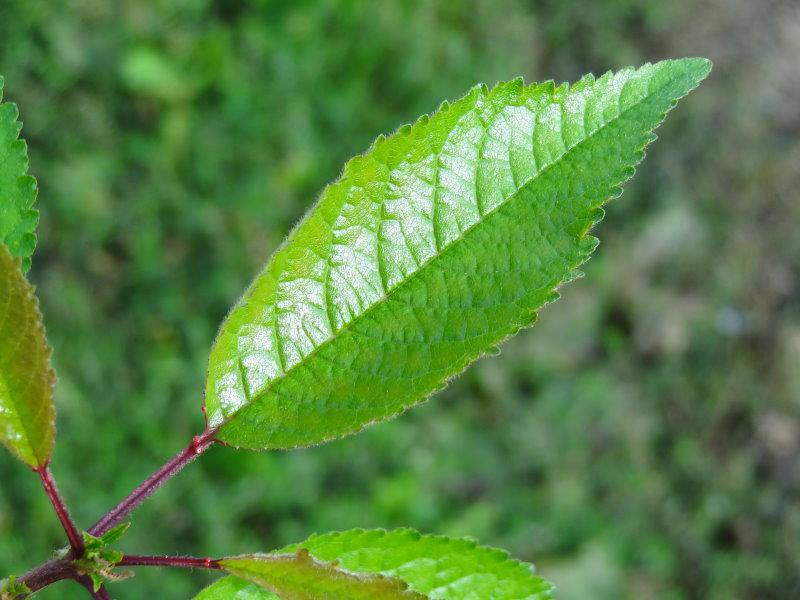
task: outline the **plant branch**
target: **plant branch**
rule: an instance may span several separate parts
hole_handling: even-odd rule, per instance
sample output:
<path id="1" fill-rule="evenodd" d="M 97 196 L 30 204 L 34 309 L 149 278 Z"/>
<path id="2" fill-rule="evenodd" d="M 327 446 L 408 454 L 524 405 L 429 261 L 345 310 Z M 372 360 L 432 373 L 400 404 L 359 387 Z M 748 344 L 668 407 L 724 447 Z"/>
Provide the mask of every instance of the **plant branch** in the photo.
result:
<path id="1" fill-rule="evenodd" d="M 188 446 L 181 451 L 135 489 L 115 507 L 95 524 L 88 532 L 95 536 L 100 536 L 119 523 L 144 501 L 170 479 L 176 475 L 186 466 L 193 461 L 209 448 L 215 442 L 214 437 L 217 429 L 207 429 L 203 434 L 194 437 Z"/>
<path id="2" fill-rule="evenodd" d="M 56 582 L 67 579 L 76 579 L 77 575 L 69 559 L 56 559 L 54 558 L 31 570 L 26 573 L 17 580 L 20 583 L 26 585 L 33 593 Z"/>
<path id="3" fill-rule="evenodd" d="M 219 559 L 205 558 L 201 558 L 186 556 L 153 556 L 131 555 L 125 555 L 116 566 L 160 566 L 181 568 L 218 570 L 222 568 L 219 563 Z"/>
<path id="4" fill-rule="evenodd" d="M 76 557 L 82 556 L 84 552 L 84 544 L 83 539 L 75 524 L 71 518 L 64 502 L 59 493 L 54 479 L 47 465 L 46 465 L 35 470 L 39 475 L 44 489 L 66 534 L 73 553 Z"/>
<path id="5" fill-rule="evenodd" d="M 48 560 L 20 577 L 18 581 L 25 584 L 33 592 L 65 579 L 74 580 L 88 588 L 96 599 L 105 600 L 109 598 L 108 592 L 103 588 L 95 594 L 90 580 L 77 573 L 71 561 L 83 554 L 84 550 L 83 540 L 68 513 L 65 505 L 58 493 L 52 476 L 47 466 L 36 470 L 70 541 L 71 551 L 68 557 Z M 95 524 L 89 531 L 92 535 L 100 536 L 119 523 L 165 483 L 214 444 L 217 428 L 212 428 L 193 438 L 188 445 L 140 485 Z M 138 565 L 169 566 L 193 568 L 220 569 L 218 562 L 213 559 L 197 559 L 189 557 L 146 557 L 126 556 L 120 564 L 134 566 L 133 561 L 139 559 Z"/>

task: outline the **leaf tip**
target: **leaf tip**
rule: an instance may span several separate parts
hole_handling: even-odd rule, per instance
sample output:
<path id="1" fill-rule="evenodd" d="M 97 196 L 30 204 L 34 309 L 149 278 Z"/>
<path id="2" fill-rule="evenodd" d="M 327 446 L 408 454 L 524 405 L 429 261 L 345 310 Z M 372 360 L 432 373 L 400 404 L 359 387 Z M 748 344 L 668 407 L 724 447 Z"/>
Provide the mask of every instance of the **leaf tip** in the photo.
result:
<path id="1" fill-rule="evenodd" d="M 699 85 L 710 73 L 713 67 L 713 63 L 710 59 L 703 57 L 689 57 L 665 61 L 654 65 L 657 67 L 665 63 L 670 71 L 676 76 L 686 76 L 692 83 L 690 90 Z"/>
<path id="2" fill-rule="evenodd" d="M 713 63 L 710 59 L 703 57 L 691 57 L 683 60 L 688 64 L 687 65 L 695 75 L 699 77 L 699 80 L 705 79 L 709 75 L 713 68 Z"/>

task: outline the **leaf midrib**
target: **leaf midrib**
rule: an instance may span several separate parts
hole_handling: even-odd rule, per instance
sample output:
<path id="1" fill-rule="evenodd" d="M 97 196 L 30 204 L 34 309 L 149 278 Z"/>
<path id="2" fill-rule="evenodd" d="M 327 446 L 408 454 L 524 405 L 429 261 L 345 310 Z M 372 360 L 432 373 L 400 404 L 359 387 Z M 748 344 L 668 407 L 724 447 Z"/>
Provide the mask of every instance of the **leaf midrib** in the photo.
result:
<path id="1" fill-rule="evenodd" d="M 323 341 L 299 361 L 284 371 L 283 375 L 274 379 L 248 403 L 243 405 L 228 415 L 215 427 L 219 432 L 242 412 L 262 400 L 278 385 L 289 378 L 294 371 L 305 365 L 323 349 L 337 340 L 340 334 L 353 326 L 415 279 L 430 265 L 439 260 L 460 242 L 464 240 L 472 231 L 501 209 L 507 206 L 530 185 L 537 180 L 546 172 L 561 163 L 572 151 L 590 141 L 600 132 L 614 124 L 631 110 L 647 101 L 660 92 L 671 82 L 671 80 L 654 90 L 648 88 L 648 92 L 638 101 L 622 110 L 615 116 L 600 126 L 578 142 L 569 147 L 557 158 L 543 167 L 530 177 L 502 202 L 487 212 L 462 232 L 461 236 L 455 239 L 421 264 L 417 270 L 350 321 L 337 330 L 328 339 Z M 455 128 L 455 124 L 446 138 L 450 136 Z M 282 342 L 278 339 L 276 344 L 280 347 Z M 337 437 L 334 433 L 329 437 Z M 622 93 L 620 91 L 619 103 Z M 222 410 L 222 402 L 219 409 Z M 599 79 L 594 82 L 595 86 Z"/>

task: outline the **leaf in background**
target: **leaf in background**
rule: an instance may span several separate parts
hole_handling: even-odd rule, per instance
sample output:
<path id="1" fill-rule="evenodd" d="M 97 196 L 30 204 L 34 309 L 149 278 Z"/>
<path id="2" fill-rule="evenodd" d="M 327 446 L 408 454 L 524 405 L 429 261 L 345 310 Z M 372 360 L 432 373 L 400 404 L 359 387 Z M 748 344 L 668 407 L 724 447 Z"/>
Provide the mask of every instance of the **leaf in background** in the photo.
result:
<path id="1" fill-rule="evenodd" d="M 37 193 L 36 180 L 27 174 L 28 167 L 27 146 L 25 141 L 18 138 L 22 125 L 18 120 L 18 109 L 14 103 L 0 103 L 0 244 L 6 244 L 13 255 L 22 259 L 22 271 L 27 272 L 30 267 L 32 254 L 36 245 L 35 229 L 38 223 L 38 211 L 33 208 Z M 2 100 L 4 79 L 0 76 L 0 101 Z"/>
<path id="2" fill-rule="evenodd" d="M 127 55 L 122 63 L 121 74 L 122 81 L 133 91 L 138 94 L 147 95 L 167 101 L 176 102 L 186 101 L 192 97 L 197 86 L 188 76 L 186 70 L 171 62 L 168 55 L 147 47 L 140 47 L 133 50 Z"/>
<path id="3" fill-rule="evenodd" d="M 552 597 L 553 586 L 535 574 L 533 566 L 513 559 L 503 550 L 478 545 L 470 539 L 453 539 L 442 536 L 422 535 L 410 529 L 400 529 L 388 532 L 383 530 L 354 530 L 313 536 L 304 542 L 287 547 L 280 552 L 295 552 L 306 549 L 315 560 L 325 562 L 336 561 L 337 567 L 351 573 L 380 575 L 404 581 L 410 590 L 430 599 L 465 600 L 544 600 Z M 256 586 L 248 586 L 240 579 L 227 576 L 197 595 L 196 600 L 224 600 L 230 598 L 257 600 L 274 598 L 271 594 L 259 591 Z"/>
<path id="4" fill-rule="evenodd" d="M 210 356 L 205 401 L 209 426 L 220 427 L 216 438 L 231 445 L 252 448 L 283 448 L 310 445 L 355 432 L 369 423 L 396 415 L 442 387 L 448 379 L 521 328 L 532 325 L 539 308 L 557 298 L 556 288 L 577 276 L 575 268 L 588 259 L 598 242 L 586 232 L 603 217 L 602 204 L 621 193 L 620 185 L 632 176 L 656 127 L 672 107 L 708 74 L 711 64 L 706 59 L 682 59 L 582 79 L 572 87 L 547 83 L 524 86 L 520 79 L 491 89 L 476 86 L 467 96 L 387 138 L 380 137 L 366 154 L 349 161 L 340 180 L 326 188 L 317 204 L 291 234 L 224 321 Z"/>
<path id="5" fill-rule="evenodd" d="M 12 257 L 7 248 L 0 243 L 0 441 L 32 468 L 44 467 L 49 461 L 52 451 L 55 432 L 55 411 L 52 398 L 55 375 L 50 365 L 51 350 L 46 340 L 42 319 L 33 288 L 20 270 L 19 260 Z"/>
<path id="6" fill-rule="evenodd" d="M 123 559 L 123 553 L 110 547 L 124 536 L 131 523 L 121 523 L 98 537 L 83 531 L 83 538 L 85 546 L 83 555 L 73 561 L 73 565 L 79 574 L 89 576 L 93 583 L 95 592 L 101 587 L 105 580 L 118 581 L 132 577 L 133 573 L 129 571 L 117 572 L 114 567 Z"/>

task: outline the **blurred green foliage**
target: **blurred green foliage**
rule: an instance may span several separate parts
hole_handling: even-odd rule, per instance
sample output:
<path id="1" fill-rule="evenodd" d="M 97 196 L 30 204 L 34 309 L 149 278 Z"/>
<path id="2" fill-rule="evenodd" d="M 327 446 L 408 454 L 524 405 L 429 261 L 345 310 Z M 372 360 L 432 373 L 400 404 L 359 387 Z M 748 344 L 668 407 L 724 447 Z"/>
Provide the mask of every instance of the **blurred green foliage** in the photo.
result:
<path id="1" fill-rule="evenodd" d="M 466 91 L 474 82 L 514 78 L 574 80 L 579 74 L 669 57 L 702 55 L 716 62 L 711 79 L 674 113 L 636 178 L 597 231 L 603 242 L 584 279 L 570 285 L 534 328 L 506 344 L 500 358 L 484 359 L 437 398 L 401 418 L 324 447 L 263 455 L 216 448 L 138 510 L 123 551 L 220 555 L 270 549 L 327 529 L 407 525 L 428 532 L 473 536 L 535 563 L 561 589 L 561 598 L 788 598 L 800 593 L 800 240 L 795 227 L 800 217 L 799 8 L 792 0 L 700 2 L 450 0 L 397 2 L 235 0 L 3 1 L 0 5 L 0 63 L 8 99 L 19 102 L 40 191 L 40 243 L 31 268 L 55 352 L 59 433 L 53 469 L 79 523 L 86 527 L 202 427 L 201 398 L 207 352 L 222 316 L 294 223 L 350 155 L 364 150 L 375 137 Z M 63 540 L 36 479 L 7 455 L 0 457 L 0 573 L 21 573 Z M 139 569 L 135 580 L 112 586 L 115 598 L 186 598 L 210 579 L 207 574 Z M 82 598 L 83 591 L 62 583 L 41 594 L 42 599 Z"/>

